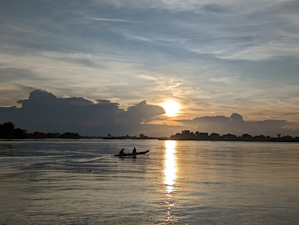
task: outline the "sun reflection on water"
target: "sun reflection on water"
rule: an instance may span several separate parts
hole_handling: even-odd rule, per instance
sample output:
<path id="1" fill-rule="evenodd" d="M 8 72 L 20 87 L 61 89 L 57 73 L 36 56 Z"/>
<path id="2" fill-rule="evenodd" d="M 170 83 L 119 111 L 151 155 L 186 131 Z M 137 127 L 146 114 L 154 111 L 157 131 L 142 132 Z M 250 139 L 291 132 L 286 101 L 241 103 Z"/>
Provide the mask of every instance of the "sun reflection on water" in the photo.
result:
<path id="1" fill-rule="evenodd" d="M 164 172 L 164 176 L 165 192 L 167 197 L 167 201 L 165 201 L 165 205 L 166 203 L 168 207 L 167 216 L 167 221 L 173 221 L 172 217 L 171 216 L 171 210 L 175 205 L 175 203 L 171 201 L 172 194 L 175 190 L 175 182 L 177 177 L 176 172 L 177 172 L 176 161 L 176 157 L 175 155 L 176 151 L 175 149 L 176 145 L 176 141 L 165 141 L 165 151 Z"/>

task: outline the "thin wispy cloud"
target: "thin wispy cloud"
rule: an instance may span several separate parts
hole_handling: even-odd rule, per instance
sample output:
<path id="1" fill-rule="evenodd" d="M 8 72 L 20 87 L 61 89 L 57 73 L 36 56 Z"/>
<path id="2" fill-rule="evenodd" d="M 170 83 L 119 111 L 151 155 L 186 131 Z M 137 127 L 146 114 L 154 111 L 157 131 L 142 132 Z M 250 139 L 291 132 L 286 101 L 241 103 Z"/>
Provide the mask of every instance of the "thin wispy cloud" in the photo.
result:
<path id="1" fill-rule="evenodd" d="M 125 37 L 129 40 L 133 40 L 147 42 L 154 42 L 149 38 L 145 37 L 136 35 L 132 33 L 123 33 L 124 37 Z"/>
<path id="2" fill-rule="evenodd" d="M 120 19 L 103 18 L 95 17 L 86 17 L 87 19 L 99 21 L 115 22 L 127 23 L 131 22 L 131 21 Z"/>
<path id="3" fill-rule="evenodd" d="M 182 83 L 180 82 L 181 83 L 177 83 L 169 86 L 165 88 L 160 90 L 160 91 L 164 91 L 172 89 L 180 86 Z"/>

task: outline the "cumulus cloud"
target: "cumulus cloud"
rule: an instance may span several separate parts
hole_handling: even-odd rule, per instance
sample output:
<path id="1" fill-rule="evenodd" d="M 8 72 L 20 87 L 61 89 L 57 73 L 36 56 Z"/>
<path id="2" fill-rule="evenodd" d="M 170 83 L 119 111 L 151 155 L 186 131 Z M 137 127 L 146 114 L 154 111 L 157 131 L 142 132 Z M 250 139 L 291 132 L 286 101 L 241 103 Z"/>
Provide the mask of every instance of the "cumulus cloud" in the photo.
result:
<path id="1" fill-rule="evenodd" d="M 230 117 L 222 116 L 212 116 L 198 117 L 191 120 L 179 120 L 183 123 L 190 129 L 196 131 L 212 133 L 226 134 L 228 133 L 237 135 L 241 135 L 247 133 L 253 135 L 266 135 L 275 136 L 278 134 L 299 135 L 299 130 L 289 130 L 284 127 L 288 124 L 286 120 L 273 120 L 251 121 L 245 121 L 241 115 L 234 112 Z"/>
<path id="2" fill-rule="evenodd" d="M 77 132 L 83 135 L 106 135 L 110 133 L 114 135 L 137 134 L 143 130 L 142 126 L 151 120 L 156 116 L 164 114 L 164 110 L 160 106 L 150 105 L 144 101 L 130 107 L 126 110 L 120 109 L 118 103 L 113 103 L 107 100 L 98 100 L 94 101 L 84 98 L 58 98 L 53 93 L 43 90 L 38 89 L 30 93 L 29 98 L 18 102 L 22 104 L 22 108 L 12 107 L 6 108 L 4 107 L 0 108 L 0 123 L 9 121 L 13 122 L 18 127 L 26 129 L 30 132 L 38 131 L 45 132 Z"/>
<path id="3" fill-rule="evenodd" d="M 122 109 L 118 103 L 114 103 L 108 100 L 92 100 L 81 97 L 75 97 L 59 98 L 49 91 L 38 89 L 31 92 L 29 98 L 17 102 L 23 105 L 19 108 L 15 107 L 0 107 L 0 123 L 11 121 L 17 126 L 30 132 L 40 131 L 41 132 L 77 132 L 83 135 L 98 135 L 105 136 L 109 133 L 116 136 L 121 135 L 136 135 L 143 133 L 152 136 L 169 136 L 185 129 L 189 129 L 195 131 L 224 134 L 229 133 L 239 135 L 246 133 L 253 135 L 257 135 L 261 134 L 275 136 L 279 134 L 299 135 L 299 130 L 288 130 L 284 127 L 289 123 L 285 120 L 245 121 L 240 114 L 234 113 L 229 117 L 223 116 L 212 116 L 198 117 L 191 120 L 179 120 L 185 126 L 178 126 L 156 125 L 149 123 L 165 113 L 162 107 L 155 105 L 151 105 L 144 101 L 124 109 Z"/>

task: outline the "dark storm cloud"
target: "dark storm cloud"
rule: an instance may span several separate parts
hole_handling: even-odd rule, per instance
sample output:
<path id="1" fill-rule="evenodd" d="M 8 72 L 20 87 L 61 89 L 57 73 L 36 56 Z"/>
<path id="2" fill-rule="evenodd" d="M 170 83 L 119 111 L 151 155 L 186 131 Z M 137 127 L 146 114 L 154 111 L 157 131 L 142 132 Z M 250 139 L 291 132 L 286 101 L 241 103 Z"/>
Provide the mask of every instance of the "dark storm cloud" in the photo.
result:
<path id="1" fill-rule="evenodd" d="M 11 121 L 18 127 L 26 129 L 30 132 L 38 131 L 45 132 L 77 132 L 83 135 L 106 135 L 110 133 L 114 135 L 134 134 L 143 130 L 141 122 L 149 121 L 154 117 L 163 114 L 164 110 L 160 106 L 148 105 L 145 101 L 130 107 L 126 110 L 120 109 L 118 103 L 113 103 L 107 100 L 97 100 L 96 102 L 83 98 L 58 98 L 50 92 L 42 90 L 36 90 L 30 93 L 29 99 L 21 100 L 17 102 L 22 104 L 21 108 L 12 107 L 8 108 L 0 108 L 0 123 Z"/>
<path id="2" fill-rule="evenodd" d="M 247 133 L 253 135 L 268 135 L 275 136 L 278 134 L 289 134 L 298 135 L 299 130 L 293 130 L 293 131 L 283 128 L 288 124 L 286 120 L 274 120 L 252 121 L 244 121 L 242 116 L 234 112 L 230 117 L 220 116 L 208 116 L 195 118 L 192 120 L 180 120 L 180 122 L 184 123 L 187 127 L 195 131 L 214 133 L 225 134 L 229 133 L 239 135 Z"/>

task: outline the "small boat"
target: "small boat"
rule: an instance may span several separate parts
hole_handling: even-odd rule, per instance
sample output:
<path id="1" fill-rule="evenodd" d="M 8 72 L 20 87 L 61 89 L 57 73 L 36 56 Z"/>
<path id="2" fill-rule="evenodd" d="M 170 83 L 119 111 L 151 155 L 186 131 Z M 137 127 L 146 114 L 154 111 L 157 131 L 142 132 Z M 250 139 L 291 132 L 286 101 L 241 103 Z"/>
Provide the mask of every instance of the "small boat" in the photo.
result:
<path id="1" fill-rule="evenodd" d="M 149 151 L 148 149 L 147 151 L 132 153 L 124 153 L 123 155 L 117 154 L 113 156 L 116 156 L 121 157 L 130 156 L 134 156 L 148 153 Z"/>

